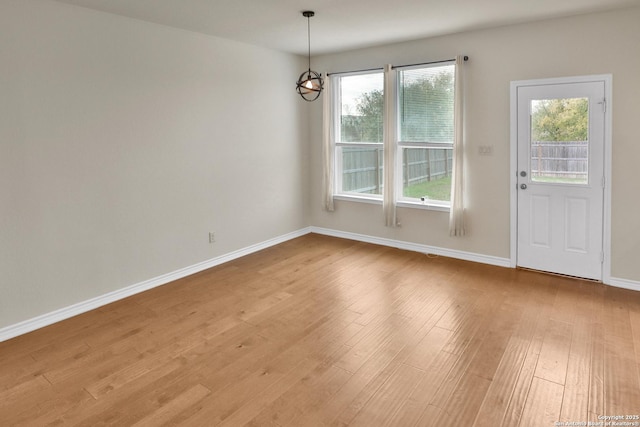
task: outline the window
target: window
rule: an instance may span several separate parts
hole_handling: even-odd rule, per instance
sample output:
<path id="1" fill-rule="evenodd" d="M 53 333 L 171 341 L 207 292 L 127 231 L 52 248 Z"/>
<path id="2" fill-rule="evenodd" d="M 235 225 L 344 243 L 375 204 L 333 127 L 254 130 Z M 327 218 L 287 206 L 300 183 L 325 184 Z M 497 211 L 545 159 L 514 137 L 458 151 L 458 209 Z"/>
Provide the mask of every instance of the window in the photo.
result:
<path id="1" fill-rule="evenodd" d="M 335 79 L 335 94 L 334 113 L 336 157 L 336 194 L 361 195 L 374 198 L 382 198 L 383 169 L 383 72 L 340 76 Z"/>
<path id="2" fill-rule="evenodd" d="M 400 169 L 402 174 L 401 188 L 398 192 L 400 201 L 418 201 L 433 205 L 448 205 L 451 199 L 451 175 L 453 163 L 454 113 L 454 81 L 455 65 L 450 65 L 400 69 L 397 76 L 398 86 L 397 101 L 398 141 Z"/>
<path id="3" fill-rule="evenodd" d="M 335 152 L 334 163 L 336 173 L 334 195 L 373 200 L 382 200 L 384 192 L 385 172 L 390 175 L 386 180 L 393 183 L 394 201 L 444 208 L 450 208 L 454 138 L 455 65 L 454 61 L 443 63 L 392 68 L 388 66 L 387 71 L 364 72 L 332 76 L 332 111 Z M 392 144 L 393 167 L 384 169 L 383 161 L 385 144 Z M 389 74 L 390 79 L 387 88 L 390 93 L 385 94 L 385 72 Z M 385 141 L 385 129 L 394 131 L 386 134 L 390 141 Z M 385 123 L 385 108 L 390 112 Z M 384 103 L 391 102 L 393 107 Z"/>

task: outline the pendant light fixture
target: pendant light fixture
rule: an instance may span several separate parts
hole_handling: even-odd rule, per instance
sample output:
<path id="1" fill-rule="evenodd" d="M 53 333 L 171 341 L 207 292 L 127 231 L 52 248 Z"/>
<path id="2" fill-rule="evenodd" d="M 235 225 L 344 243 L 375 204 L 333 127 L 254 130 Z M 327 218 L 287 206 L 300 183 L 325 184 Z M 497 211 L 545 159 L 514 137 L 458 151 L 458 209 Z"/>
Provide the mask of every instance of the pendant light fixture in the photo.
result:
<path id="1" fill-rule="evenodd" d="M 307 101 L 313 101 L 317 99 L 323 89 L 323 80 L 321 74 L 311 70 L 310 63 L 310 17 L 312 17 L 316 14 L 312 11 L 303 11 L 302 15 L 307 18 L 308 22 L 308 70 L 303 72 L 300 76 L 296 84 L 297 88 L 296 88 L 301 97 Z"/>

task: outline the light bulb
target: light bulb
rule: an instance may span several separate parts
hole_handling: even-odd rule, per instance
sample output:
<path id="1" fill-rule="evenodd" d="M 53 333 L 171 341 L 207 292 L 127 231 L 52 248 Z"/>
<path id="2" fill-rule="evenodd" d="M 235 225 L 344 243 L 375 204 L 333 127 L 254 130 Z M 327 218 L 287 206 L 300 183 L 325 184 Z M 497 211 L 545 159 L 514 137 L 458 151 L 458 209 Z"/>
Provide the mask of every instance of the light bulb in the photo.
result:
<path id="1" fill-rule="evenodd" d="M 311 81 L 312 80 L 307 80 L 305 84 L 304 83 L 304 87 L 311 90 L 312 88 L 313 90 L 313 85 Z"/>

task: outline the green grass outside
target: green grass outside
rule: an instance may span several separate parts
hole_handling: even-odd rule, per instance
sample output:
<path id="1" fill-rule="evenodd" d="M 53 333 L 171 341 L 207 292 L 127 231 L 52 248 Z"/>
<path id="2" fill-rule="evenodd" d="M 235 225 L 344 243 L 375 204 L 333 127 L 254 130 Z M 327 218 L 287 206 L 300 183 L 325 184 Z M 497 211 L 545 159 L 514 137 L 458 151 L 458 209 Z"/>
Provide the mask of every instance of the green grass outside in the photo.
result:
<path id="1" fill-rule="evenodd" d="M 449 201 L 451 196 L 451 177 L 448 177 L 412 185 L 404 188 L 403 195 L 406 197 L 416 198 L 427 197 L 432 200 Z"/>

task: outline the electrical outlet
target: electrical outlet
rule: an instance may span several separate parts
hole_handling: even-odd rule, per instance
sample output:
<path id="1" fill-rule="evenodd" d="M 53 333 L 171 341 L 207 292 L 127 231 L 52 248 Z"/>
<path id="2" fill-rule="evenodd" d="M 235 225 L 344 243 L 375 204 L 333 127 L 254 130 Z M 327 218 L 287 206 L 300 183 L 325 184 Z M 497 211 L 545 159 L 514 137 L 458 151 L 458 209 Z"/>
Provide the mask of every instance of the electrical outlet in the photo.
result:
<path id="1" fill-rule="evenodd" d="M 209 232 L 209 243 L 214 243 L 215 241 L 215 232 Z"/>

